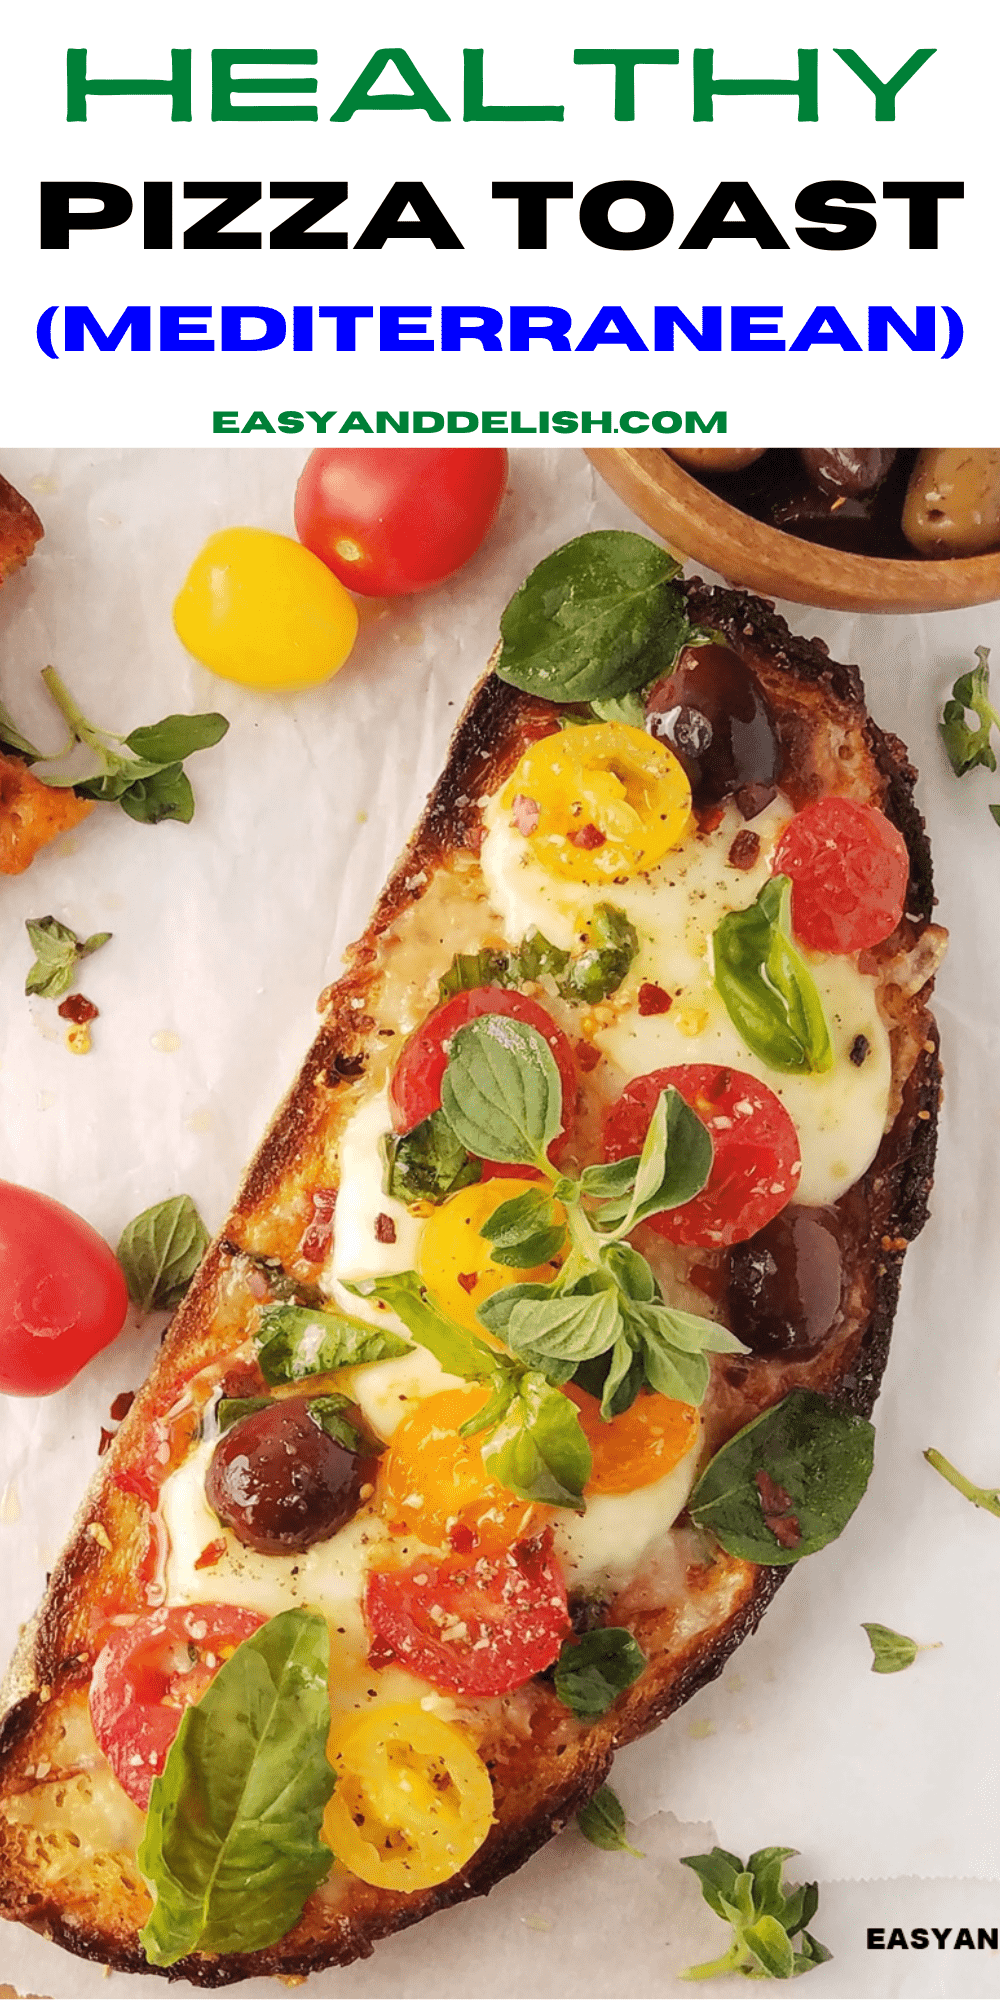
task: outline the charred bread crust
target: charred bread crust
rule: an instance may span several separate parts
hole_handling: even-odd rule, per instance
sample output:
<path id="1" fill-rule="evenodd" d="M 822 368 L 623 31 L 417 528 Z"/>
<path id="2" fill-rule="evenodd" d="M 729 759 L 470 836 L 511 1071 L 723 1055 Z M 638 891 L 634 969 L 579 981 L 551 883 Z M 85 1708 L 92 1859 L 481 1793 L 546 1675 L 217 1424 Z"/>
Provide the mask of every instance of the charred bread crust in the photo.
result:
<path id="1" fill-rule="evenodd" d="M 297 1081 L 252 1164 L 223 1237 L 210 1250 L 158 1364 L 103 1465 L 33 1630 L 21 1645 L 12 1706 L 0 1728 L 0 1791 L 43 1727 L 47 1702 L 86 1681 L 85 1657 L 77 1653 L 81 1604 L 103 1558 L 84 1525 L 106 1517 L 113 1471 L 150 1417 L 159 1372 L 182 1347 L 190 1359 L 213 1333 L 216 1298 L 242 1258 L 261 1254 L 261 1222 L 280 1183 L 307 1167 L 331 1104 L 356 1080 L 374 1023 L 367 1010 L 378 984 L 378 943 L 410 904 L 419 900 L 429 869 L 479 842 L 479 799 L 499 782 L 550 709 L 486 672 L 457 727 L 448 764 L 342 978 L 326 997 L 324 1021 Z M 720 1673 L 734 1649 L 756 1626 L 788 1570 L 758 1567 L 725 1557 L 715 1563 L 728 1591 L 724 1619 L 663 1652 L 603 1720 L 583 1730 L 542 1690 L 521 1772 L 514 1757 L 499 1795 L 499 1821 L 469 1866 L 445 1885 L 407 1897 L 380 1895 L 357 1884 L 347 1910 L 325 1907 L 319 1891 L 290 1935 L 266 1951 L 214 1959 L 195 1954 L 162 1973 L 209 1989 L 252 1976 L 299 1976 L 369 1955 L 376 1940 L 450 1905 L 486 1892 L 556 1833 L 604 1781 L 616 1749 L 649 1730 Z M 866 715 L 858 670 L 830 660 L 823 646 L 795 637 L 768 603 L 695 582 L 685 586 L 691 617 L 719 629 L 785 699 L 781 707 L 789 756 L 812 715 L 840 715 L 864 741 L 873 792 L 904 835 L 912 863 L 907 936 L 919 942 L 934 901 L 925 827 L 913 801 L 914 773 L 897 738 L 883 733 Z M 873 1164 L 851 1195 L 863 1206 L 864 1240 L 872 1246 L 863 1326 L 838 1375 L 819 1384 L 840 1403 L 867 1417 L 875 1404 L 887 1358 L 904 1250 L 927 1219 L 941 1074 L 925 986 L 911 1003 L 916 1053 L 906 1068 L 898 1111 Z M 82 1956 L 148 1974 L 127 1895 L 113 1928 L 44 1893 L 24 1869 L 0 1817 L 0 1907 Z"/>
<path id="2" fill-rule="evenodd" d="M 44 530 L 35 511 L 10 483 L 0 476 L 0 584 L 17 569 L 26 563 Z"/>

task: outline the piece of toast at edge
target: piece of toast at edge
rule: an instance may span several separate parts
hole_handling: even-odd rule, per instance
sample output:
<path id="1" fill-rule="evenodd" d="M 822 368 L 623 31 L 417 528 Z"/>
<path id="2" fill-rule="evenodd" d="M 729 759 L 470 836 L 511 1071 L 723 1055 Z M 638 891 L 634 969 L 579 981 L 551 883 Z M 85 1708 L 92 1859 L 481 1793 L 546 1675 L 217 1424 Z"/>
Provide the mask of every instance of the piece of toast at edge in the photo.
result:
<path id="1" fill-rule="evenodd" d="M 300 1279 L 309 1272 L 296 1254 L 311 1211 L 309 1188 L 329 1182 L 330 1131 L 343 1124 L 364 1085 L 357 1069 L 377 1059 L 375 1015 L 387 946 L 443 870 L 456 869 L 479 844 L 479 799 L 513 767 L 542 705 L 489 675 L 476 690 L 455 734 L 445 771 L 342 979 L 329 991 L 323 1023 L 300 1074 L 247 1173 L 235 1208 L 201 1268 L 150 1378 L 97 1475 L 38 1617 L 17 1655 L 0 1742 L 0 1809 L 30 1792 L 41 1762 L 58 1771 L 59 1732 L 85 1697 L 89 1607 L 96 1597 L 127 1594 L 146 1541 L 142 1502 L 119 1485 L 142 1460 L 149 1427 L 184 1378 L 223 1343 L 242 1339 L 251 1279 L 275 1258 Z M 830 661 L 822 648 L 797 639 L 762 600 L 687 585 L 691 616 L 718 629 L 756 668 L 774 701 L 799 798 L 829 788 L 823 768 L 834 757 L 839 787 L 883 805 L 905 836 L 912 864 L 908 915 L 892 943 L 887 992 L 899 995 L 893 1037 L 898 1110 L 873 1165 L 851 1194 L 858 1207 L 853 1321 L 832 1347 L 789 1377 L 829 1391 L 858 1413 L 870 1413 L 885 1364 L 904 1248 L 924 1223 L 933 1162 L 939 1071 L 925 978 L 936 961 L 929 851 L 912 795 L 914 778 L 899 740 L 881 733 L 866 715 L 858 673 Z M 465 1897 L 484 1892 L 559 1829 L 604 1779 L 616 1748 L 650 1728 L 719 1672 L 735 1646 L 756 1624 L 786 1572 L 721 1557 L 702 1585 L 703 1621 L 686 1641 L 658 1632 L 656 1615 L 631 1621 L 651 1659 L 645 1673 L 602 1720 L 585 1728 L 572 1720 L 543 1685 L 534 1684 L 528 1737 L 496 1759 L 499 1822 L 467 1868 L 441 1887 L 404 1896 L 376 1892 L 353 1878 L 338 1901 L 317 1891 L 292 1932 L 266 1952 L 213 1959 L 194 1954 L 166 1973 L 209 1988 L 251 1975 L 302 1974 L 368 1954 L 377 1938 Z M 71 1874 L 45 1880 L 45 1866 L 19 1826 L 0 1822 L 0 1907 L 80 1954 L 125 1969 L 149 1971 L 136 1936 L 148 1908 L 145 1889 L 127 1855 L 98 1857 Z"/>
<path id="2" fill-rule="evenodd" d="M 0 476 L 0 584 L 17 569 L 26 563 L 38 541 L 43 537 L 44 529 L 35 511 L 10 483 Z"/>

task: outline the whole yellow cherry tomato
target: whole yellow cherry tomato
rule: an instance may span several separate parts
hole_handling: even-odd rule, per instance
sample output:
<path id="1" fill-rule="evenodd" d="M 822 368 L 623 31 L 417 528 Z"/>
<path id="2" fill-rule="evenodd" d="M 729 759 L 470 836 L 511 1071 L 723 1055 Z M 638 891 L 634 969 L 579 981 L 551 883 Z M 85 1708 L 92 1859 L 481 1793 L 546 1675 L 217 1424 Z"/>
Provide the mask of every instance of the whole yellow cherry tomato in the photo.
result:
<path id="1" fill-rule="evenodd" d="M 479 1232 L 499 1206 L 539 1187 L 537 1182 L 515 1177 L 499 1177 L 464 1188 L 433 1209 L 423 1226 L 418 1251 L 419 1273 L 435 1301 L 450 1318 L 480 1335 L 484 1332 L 476 1316 L 479 1307 L 496 1292 L 517 1283 L 550 1283 L 563 1255 L 544 1265 L 522 1270 L 492 1261 L 490 1244 Z M 565 1210 L 559 1202 L 553 1204 L 555 1222 L 565 1223 Z"/>
<path id="2" fill-rule="evenodd" d="M 482 1845 L 493 1821 L 493 1793 L 487 1768 L 464 1734 L 414 1703 L 395 1702 L 376 1705 L 365 1714 L 349 1713 L 336 1717 L 328 1740 L 327 1755 L 337 1775 L 337 1785 L 324 1815 L 323 1834 L 335 1855 L 349 1871 L 376 1887 L 409 1893 L 450 1879 Z"/>
<path id="3" fill-rule="evenodd" d="M 174 625 L 183 644 L 203 664 L 222 677 L 265 690 L 296 690 L 326 680 L 342 666 L 354 645 L 359 619 L 352 597 L 324 564 L 295 540 L 259 528 L 226 529 L 210 537 L 194 561 L 173 608 Z"/>
<path id="4" fill-rule="evenodd" d="M 572 726 L 536 741 L 523 755 L 501 795 L 501 807 L 512 812 L 513 823 L 526 837 L 532 853 L 551 874 L 566 880 L 601 884 L 649 870 L 684 838 L 691 821 L 691 788 L 679 761 L 667 747 L 639 728 L 617 722 Z"/>

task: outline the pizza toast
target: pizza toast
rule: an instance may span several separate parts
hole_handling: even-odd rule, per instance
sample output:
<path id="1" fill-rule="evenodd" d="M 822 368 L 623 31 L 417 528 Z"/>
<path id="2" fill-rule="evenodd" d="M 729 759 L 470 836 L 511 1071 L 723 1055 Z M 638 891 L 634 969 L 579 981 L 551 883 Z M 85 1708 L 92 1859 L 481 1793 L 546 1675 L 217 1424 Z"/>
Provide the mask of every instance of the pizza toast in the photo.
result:
<path id="1" fill-rule="evenodd" d="M 169 1329 L 157 1362 L 98 1472 L 11 1672 L 0 1742 L 0 1908 L 79 1954 L 127 1971 L 150 1969 L 140 1937 L 151 1898 L 136 1857 L 144 1820 L 98 1749 L 87 1708 L 94 1663 L 111 1622 L 143 1616 L 164 1594 L 159 1490 L 189 1454 L 199 1399 L 210 1387 L 239 1395 L 248 1331 L 275 1300 L 322 1307 L 343 1133 L 391 1072 L 401 1041 L 432 1008 L 453 958 L 497 942 L 480 865 L 485 801 L 497 795 L 532 744 L 553 725 L 553 705 L 508 683 L 490 665 L 456 730 L 445 770 L 344 974 L 321 998 L 322 1024 L 297 1079 L 250 1166 L 235 1204 Z M 934 922 L 930 858 L 905 749 L 868 717 L 858 671 L 830 660 L 822 646 L 796 638 L 767 603 L 695 582 L 683 586 L 688 621 L 715 634 L 749 667 L 767 697 L 781 747 L 780 787 L 794 809 L 834 794 L 880 809 L 905 840 L 909 871 L 904 914 L 890 936 L 864 954 L 888 1038 L 891 1068 L 884 1135 L 864 1172 L 836 1202 L 843 1277 L 833 1326 L 818 1350 L 804 1355 L 716 1354 L 706 1407 L 703 1455 L 794 1390 L 817 1393 L 858 1418 L 870 1415 L 885 1367 L 904 1250 L 926 1221 L 940 1083 L 936 1035 L 927 1004 L 944 937 Z M 262 1974 L 298 1976 L 369 1954 L 378 1938 L 492 1886 L 562 1827 L 604 1781 L 616 1749 L 655 1726 L 721 1670 L 733 1650 L 755 1627 L 788 1568 L 732 1555 L 681 1519 L 671 1561 L 604 1594 L 598 1621 L 631 1632 L 646 1663 L 603 1716 L 584 1721 L 562 1704 L 548 1675 L 475 1704 L 477 1749 L 492 1778 L 494 1823 L 472 1856 L 447 1879 L 407 1892 L 368 1883 L 338 1864 L 281 1939 L 254 1951 L 192 1951 L 163 1969 L 207 1988 Z"/>

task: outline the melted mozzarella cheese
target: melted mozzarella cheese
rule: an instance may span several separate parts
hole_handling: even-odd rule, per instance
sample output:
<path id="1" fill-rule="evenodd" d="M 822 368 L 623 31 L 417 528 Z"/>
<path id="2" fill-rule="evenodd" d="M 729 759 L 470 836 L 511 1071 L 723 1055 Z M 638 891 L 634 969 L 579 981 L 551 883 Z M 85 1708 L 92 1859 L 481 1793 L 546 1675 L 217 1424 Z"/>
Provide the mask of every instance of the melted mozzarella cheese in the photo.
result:
<path id="1" fill-rule="evenodd" d="M 533 924 L 565 948 L 581 935 L 595 903 L 606 898 L 624 910 L 638 930 L 640 950 L 629 976 L 616 997 L 617 1019 L 593 1038 L 603 1054 L 617 1066 L 623 1083 L 662 1067 L 685 1063 L 720 1063 L 759 1077 L 784 1101 L 798 1133 L 803 1168 L 794 1200 L 814 1206 L 834 1201 L 861 1177 L 874 1157 L 886 1126 L 891 1086 L 891 1047 L 877 1004 L 876 981 L 862 974 L 849 957 L 809 955 L 809 964 L 823 1004 L 834 1054 L 833 1067 L 823 1075 L 789 1075 L 773 1070 L 747 1048 L 713 984 L 710 936 L 727 911 L 749 907 L 770 876 L 769 857 L 792 808 L 780 795 L 752 824 L 762 846 L 752 869 L 738 871 L 727 861 L 730 844 L 745 822 L 731 803 L 714 832 L 693 834 L 656 869 L 609 889 L 562 883 L 547 873 L 494 797 L 486 809 L 482 866 L 508 941 L 515 944 Z M 664 988 L 673 1001 L 668 1013 L 641 1017 L 636 1002 L 638 986 L 647 979 Z M 850 1061 L 850 1050 L 861 1034 L 869 1049 L 860 1067 Z"/>
<path id="2" fill-rule="evenodd" d="M 663 1479 L 625 1494 L 597 1494 L 587 1499 L 585 1514 L 577 1516 L 564 1509 L 556 1516 L 553 1545 L 563 1565 L 570 1589 L 604 1588 L 619 1589 L 635 1576 L 655 1544 L 668 1532 L 685 1504 L 694 1482 L 700 1446 L 701 1424 L 690 1449 Z"/>
<path id="3" fill-rule="evenodd" d="M 344 1128 L 340 1149 L 340 1180 L 331 1255 L 321 1276 L 324 1290 L 348 1316 L 406 1332 L 396 1316 L 378 1301 L 361 1299 L 346 1289 L 346 1282 L 389 1276 L 416 1268 L 423 1222 L 385 1192 L 382 1141 L 392 1130 L 386 1089 L 366 1100 Z M 380 1217 L 389 1219 L 395 1235 L 391 1243 L 380 1240 L 376 1227 Z"/>
<path id="4" fill-rule="evenodd" d="M 446 1390 L 465 1386 L 464 1379 L 446 1372 L 428 1350 L 416 1346 L 409 1355 L 345 1371 L 343 1378 L 345 1391 L 360 1410 L 369 1428 L 383 1441 L 390 1440 L 400 1422 L 414 1411 L 422 1400 Z"/>

